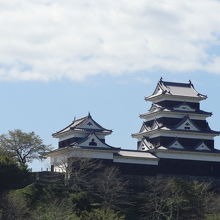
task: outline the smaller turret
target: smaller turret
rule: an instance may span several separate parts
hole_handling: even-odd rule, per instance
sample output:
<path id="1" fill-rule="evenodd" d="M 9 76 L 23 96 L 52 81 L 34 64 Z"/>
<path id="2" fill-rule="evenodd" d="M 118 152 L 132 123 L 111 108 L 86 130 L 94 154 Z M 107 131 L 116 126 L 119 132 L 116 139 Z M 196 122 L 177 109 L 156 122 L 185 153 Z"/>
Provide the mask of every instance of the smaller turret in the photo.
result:
<path id="1" fill-rule="evenodd" d="M 78 119 L 74 119 L 74 121 L 69 125 L 63 129 L 51 135 L 54 137 L 59 139 L 59 148 L 70 147 L 70 146 L 75 147 L 98 147 L 105 148 L 112 147 L 105 143 L 105 136 L 111 134 L 113 130 L 106 129 L 97 123 L 92 117 L 90 113 L 88 113 L 88 116 Z"/>

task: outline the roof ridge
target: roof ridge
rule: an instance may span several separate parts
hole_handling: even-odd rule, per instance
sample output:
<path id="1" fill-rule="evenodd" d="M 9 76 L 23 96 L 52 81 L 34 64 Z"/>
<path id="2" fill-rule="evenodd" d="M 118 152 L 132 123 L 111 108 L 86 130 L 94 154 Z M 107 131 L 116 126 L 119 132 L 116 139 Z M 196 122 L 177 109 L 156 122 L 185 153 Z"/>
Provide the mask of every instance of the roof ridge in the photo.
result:
<path id="1" fill-rule="evenodd" d="M 191 81 L 186 83 L 182 82 L 169 81 L 165 81 L 163 80 L 159 82 L 164 83 L 178 84 L 189 85 L 193 85 Z"/>
<path id="2" fill-rule="evenodd" d="M 92 120 L 92 122 L 99 128 L 95 130 L 110 132 L 111 134 L 112 130 L 108 129 L 107 129 L 103 127 L 94 120 L 90 114 L 89 112 L 88 116 L 83 117 L 75 120 L 67 126 L 64 128 L 52 134 L 52 136 L 56 135 L 60 133 L 65 132 L 66 129 L 67 131 L 77 129 L 78 127 L 79 126 L 84 122 L 87 120 Z M 87 129 L 90 130 L 92 129 Z M 85 129 L 86 131 L 86 128 Z M 70 130 L 67 130 L 68 129 Z"/>
<path id="3" fill-rule="evenodd" d="M 80 121 L 81 120 L 83 121 L 79 123 L 79 124 L 83 122 L 87 117 L 88 119 L 88 116 L 85 117 L 83 117 L 72 121 L 69 125 L 62 129 L 52 134 L 52 136 L 63 131 L 69 127 L 70 127 L 75 123 Z M 78 124 L 77 123 L 77 125 L 78 125 Z"/>

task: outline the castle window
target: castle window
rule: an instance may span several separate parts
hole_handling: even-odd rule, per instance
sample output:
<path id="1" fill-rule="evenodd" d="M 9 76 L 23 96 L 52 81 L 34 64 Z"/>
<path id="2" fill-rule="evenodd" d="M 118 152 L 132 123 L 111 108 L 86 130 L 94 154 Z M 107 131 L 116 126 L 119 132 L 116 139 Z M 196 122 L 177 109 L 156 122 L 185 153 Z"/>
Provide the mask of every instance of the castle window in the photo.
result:
<path id="1" fill-rule="evenodd" d="M 186 130 L 190 130 L 191 128 L 190 129 L 190 124 L 187 122 L 185 125 L 184 129 Z"/>
<path id="2" fill-rule="evenodd" d="M 90 143 L 89 141 L 89 146 L 97 146 L 97 144 L 93 138 Z"/>
<path id="3" fill-rule="evenodd" d="M 146 148 L 143 142 L 141 145 L 141 150 L 145 150 Z"/>

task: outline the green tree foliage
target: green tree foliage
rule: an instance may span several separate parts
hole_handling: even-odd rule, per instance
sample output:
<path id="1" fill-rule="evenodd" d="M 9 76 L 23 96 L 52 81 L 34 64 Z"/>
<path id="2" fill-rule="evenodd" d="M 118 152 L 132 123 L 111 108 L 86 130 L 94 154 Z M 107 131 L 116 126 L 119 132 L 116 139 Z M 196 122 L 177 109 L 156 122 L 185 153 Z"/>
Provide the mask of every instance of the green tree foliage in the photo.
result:
<path id="1" fill-rule="evenodd" d="M 215 184 L 209 181 L 205 182 L 199 181 L 195 179 L 187 180 L 180 178 L 150 177 L 122 176 L 117 168 L 113 167 L 107 167 L 100 165 L 99 161 L 97 167 L 93 161 L 84 160 L 78 163 L 75 159 L 75 164 L 77 164 L 67 176 L 71 174 L 68 181 L 64 183 L 51 184 L 43 182 L 37 182 L 20 189 L 12 190 L 1 195 L 0 200 L 0 220 L 62 220 L 149 220 L 214 220 L 219 219 L 220 207 L 220 184 L 217 180 Z M 7 157 L 14 166 L 20 169 L 17 163 L 6 153 L 3 162 Z M 14 172 L 8 171 L 10 174 Z"/>
<path id="2" fill-rule="evenodd" d="M 205 220 L 219 220 L 220 218 L 220 214 L 210 214 L 206 216 Z"/>
<path id="3" fill-rule="evenodd" d="M 125 216 L 121 214 L 121 213 L 111 209 L 107 208 L 105 209 L 96 209 L 90 212 L 86 212 L 82 213 L 82 217 L 80 217 L 84 220 L 125 220 Z"/>
<path id="4" fill-rule="evenodd" d="M 25 165 L 29 162 L 30 162 L 34 159 L 40 159 L 43 157 L 44 153 L 50 150 L 49 146 L 43 144 L 43 142 L 40 137 L 33 132 L 27 133 L 24 132 L 18 129 L 11 131 L 8 132 L 8 134 L 4 134 L 0 136 L 0 147 L 1 149 L 10 153 L 15 157 L 20 164 L 21 165 Z"/>
<path id="5" fill-rule="evenodd" d="M 69 200 L 62 199 L 62 200 L 58 201 L 60 200 L 51 201 L 47 203 L 44 203 L 40 204 L 34 212 L 32 216 L 32 219 L 35 220 L 82 220 L 80 217 L 75 214 L 71 208 L 71 204 L 67 201 Z"/>
<path id="6" fill-rule="evenodd" d="M 84 191 L 80 191 L 82 192 L 74 193 L 73 192 L 69 194 L 69 198 L 71 202 L 71 205 L 77 214 L 79 217 L 81 213 L 82 212 L 86 210 L 91 210 L 92 206 L 93 206 L 92 201 L 92 200 L 89 196 L 88 192 Z"/>
<path id="7" fill-rule="evenodd" d="M 30 211 L 27 205 L 27 201 L 25 199 L 21 194 L 16 191 L 12 190 L 14 191 L 10 191 L 1 201 L 2 215 L 2 220 L 29 220 L 31 215 Z"/>
<path id="8" fill-rule="evenodd" d="M 0 193 L 6 190 L 17 188 L 19 188 L 27 184 L 29 180 L 29 175 L 28 171 L 25 166 L 19 166 L 15 160 L 11 157 L 11 155 L 4 151 L 0 150 Z"/>

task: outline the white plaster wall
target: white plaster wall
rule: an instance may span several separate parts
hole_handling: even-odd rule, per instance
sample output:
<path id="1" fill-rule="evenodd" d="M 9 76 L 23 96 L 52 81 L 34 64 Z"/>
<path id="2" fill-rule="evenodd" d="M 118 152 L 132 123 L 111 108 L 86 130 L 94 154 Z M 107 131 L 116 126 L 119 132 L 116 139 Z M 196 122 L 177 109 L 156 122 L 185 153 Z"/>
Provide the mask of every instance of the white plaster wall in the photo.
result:
<path id="1" fill-rule="evenodd" d="M 76 152 L 72 152 L 72 154 L 70 154 L 70 157 L 76 156 L 77 157 L 94 158 L 99 159 L 113 159 L 113 154 L 112 152 L 94 151 L 78 151 Z"/>
<path id="2" fill-rule="evenodd" d="M 65 152 L 61 152 L 55 156 L 50 156 L 51 165 L 54 165 L 54 171 L 57 172 L 64 172 L 66 168 L 68 158 L 75 157 L 80 158 L 84 158 L 103 159 L 109 159 L 113 160 L 113 153 L 111 152 L 97 151 L 93 151 L 77 149 L 73 149 Z"/>
<path id="3" fill-rule="evenodd" d="M 54 165 L 54 172 L 56 172 L 65 173 L 66 171 L 67 163 L 65 164 L 60 164 Z"/>
<path id="4" fill-rule="evenodd" d="M 68 151 L 57 153 L 57 155 L 55 156 L 50 156 L 51 160 L 51 164 L 53 165 L 55 163 L 60 160 L 67 160 L 68 158 L 75 157 L 95 158 L 100 159 L 113 159 L 113 152 L 106 151 L 86 150 L 74 148 L 73 149 L 69 149 Z"/>
<path id="5" fill-rule="evenodd" d="M 162 152 L 157 152 L 155 153 L 157 157 L 162 158 L 176 159 L 189 160 L 206 161 L 220 162 L 220 155 L 212 155 L 211 153 L 209 154 L 200 154 L 198 151 L 198 154 L 193 154 L 189 152 L 183 153 L 184 152 L 180 153 Z"/>
<path id="6" fill-rule="evenodd" d="M 139 164 L 154 165 L 158 165 L 158 161 L 156 160 L 149 160 L 145 159 L 133 158 L 117 157 L 114 157 L 113 161 L 117 163 L 124 163 Z"/>
<path id="7" fill-rule="evenodd" d="M 144 135 L 153 138 L 161 136 L 172 137 L 187 138 L 198 139 L 213 140 L 214 138 L 213 136 L 209 136 L 209 134 L 193 134 L 189 133 L 189 134 L 184 133 L 184 134 L 179 132 L 179 133 L 175 131 L 171 132 L 161 131 L 157 131 L 158 132 L 153 134 L 149 134 L 145 133 Z"/>
<path id="8" fill-rule="evenodd" d="M 75 137 L 77 137 L 84 138 L 88 136 L 88 133 L 74 133 L 68 134 L 69 133 L 65 134 L 66 135 L 61 137 L 60 136 L 59 141 L 61 141 Z"/>
<path id="9" fill-rule="evenodd" d="M 51 165 L 54 165 L 54 171 L 57 172 L 66 172 L 67 162 L 67 154 L 65 154 L 61 155 L 51 156 L 50 159 Z"/>

